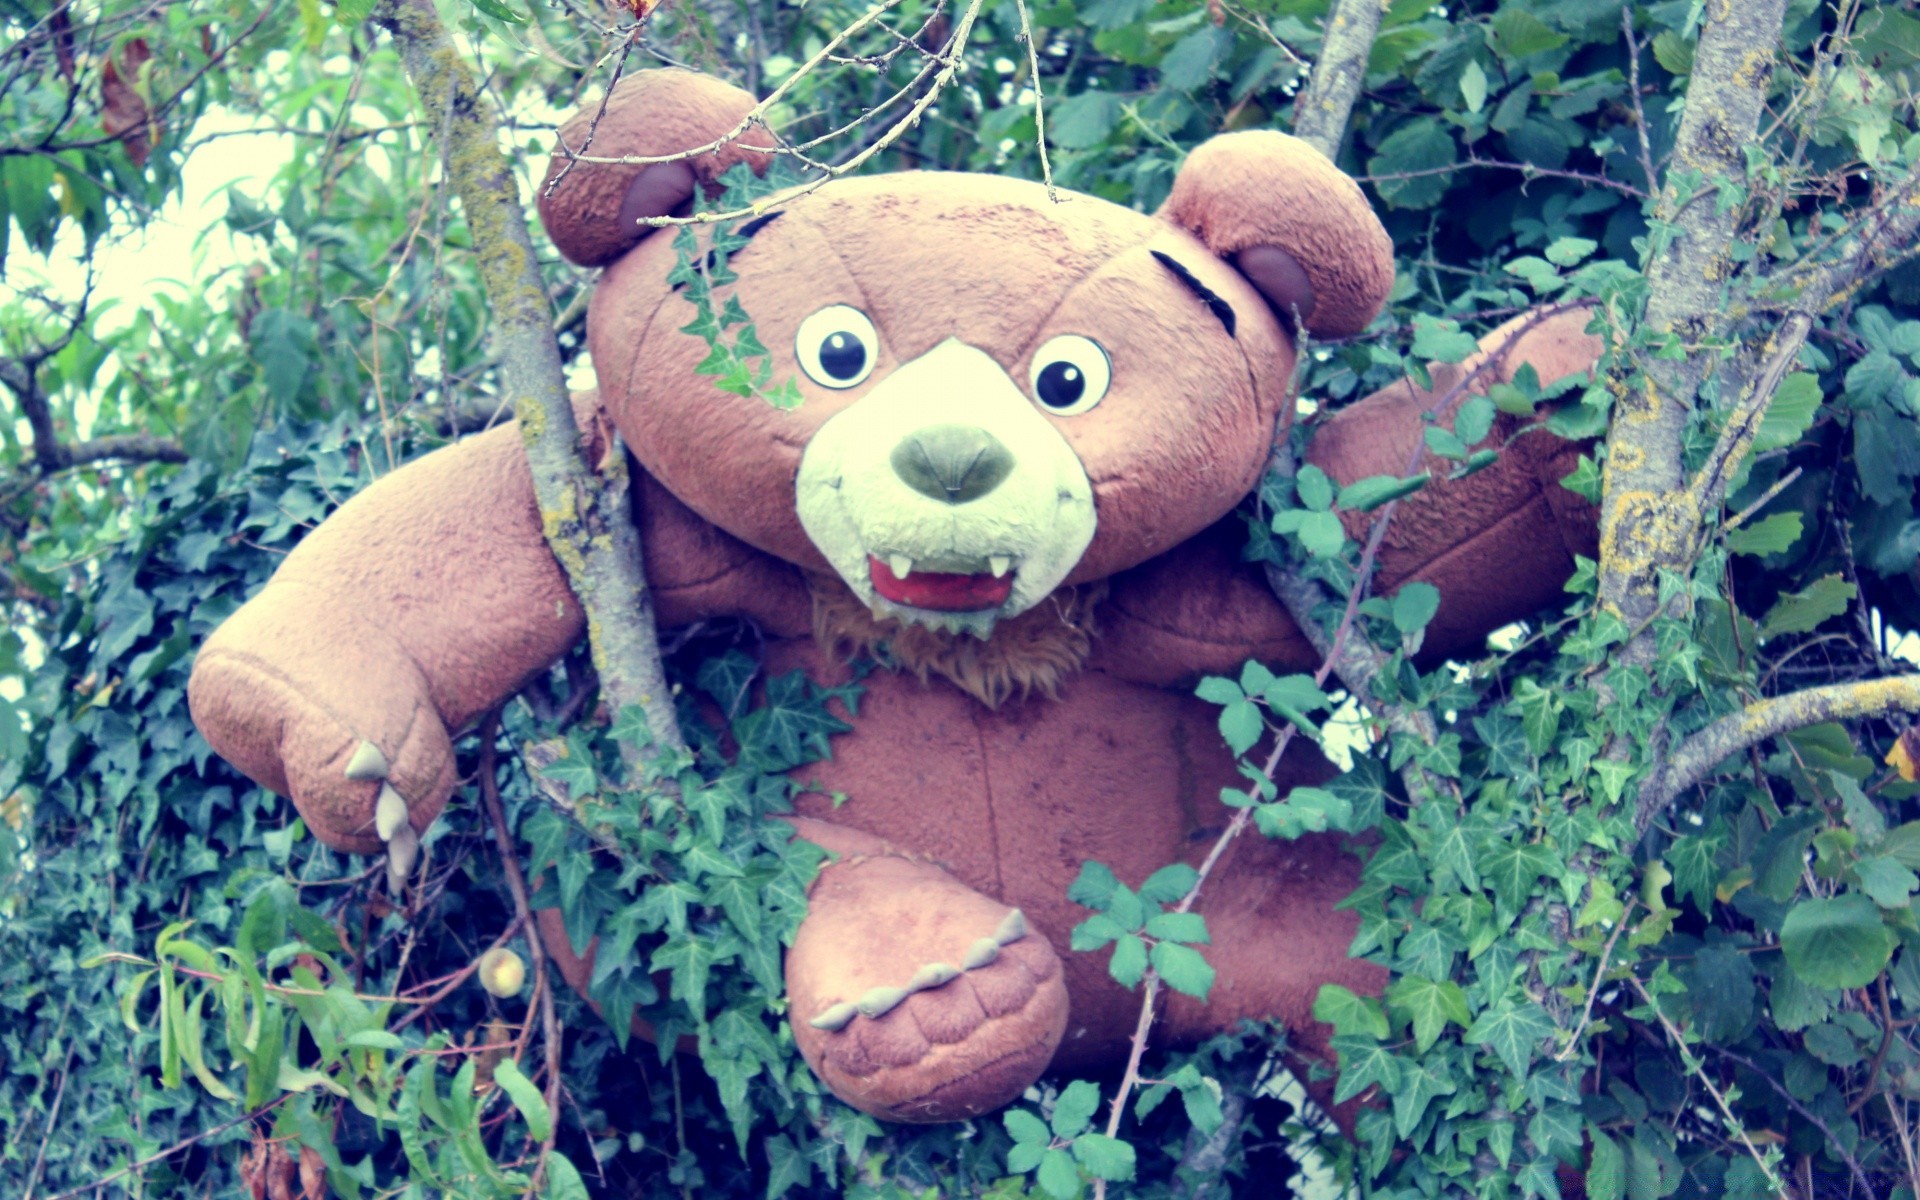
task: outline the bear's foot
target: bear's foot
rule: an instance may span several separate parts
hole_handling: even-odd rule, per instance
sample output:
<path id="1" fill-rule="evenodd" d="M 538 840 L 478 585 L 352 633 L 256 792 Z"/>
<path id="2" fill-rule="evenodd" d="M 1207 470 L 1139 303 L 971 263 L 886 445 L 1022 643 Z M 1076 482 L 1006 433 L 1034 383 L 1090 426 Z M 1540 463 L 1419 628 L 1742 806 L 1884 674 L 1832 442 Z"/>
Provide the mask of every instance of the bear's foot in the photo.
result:
<path id="1" fill-rule="evenodd" d="M 799 1048 L 816 1073 L 840 1099 L 883 1120 L 924 1123 L 959 1120 L 1001 1107 L 1017 1098 L 1047 1068 L 1066 1028 L 1068 998 L 1059 961 L 1048 941 L 1027 927 L 1022 914 L 965 886 L 937 866 L 899 856 L 849 857 L 824 869 L 809 898 L 809 910 L 786 961 L 789 1015 Z"/>

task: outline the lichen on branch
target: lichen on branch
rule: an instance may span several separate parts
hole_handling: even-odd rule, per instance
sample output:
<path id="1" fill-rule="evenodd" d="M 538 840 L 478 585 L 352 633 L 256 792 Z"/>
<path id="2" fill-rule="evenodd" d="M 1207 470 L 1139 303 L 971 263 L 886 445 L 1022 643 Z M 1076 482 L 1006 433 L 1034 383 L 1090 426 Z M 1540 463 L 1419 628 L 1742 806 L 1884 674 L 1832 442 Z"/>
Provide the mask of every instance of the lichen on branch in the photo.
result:
<path id="1" fill-rule="evenodd" d="M 383 0 L 372 19 L 390 31 L 430 126 L 441 138 L 446 174 L 467 218 L 478 268 L 490 303 L 498 380 L 519 421 L 546 537 L 586 614 L 592 657 L 608 708 L 642 707 L 658 748 L 684 749 L 661 663 L 652 605 L 643 571 L 638 532 L 631 512 L 625 459 L 615 444 L 597 465 L 587 462 L 588 443 L 575 419 L 554 332 L 550 298 L 540 274 L 517 185 L 499 146 L 499 128 L 485 113 L 472 75 L 429 0 Z"/>

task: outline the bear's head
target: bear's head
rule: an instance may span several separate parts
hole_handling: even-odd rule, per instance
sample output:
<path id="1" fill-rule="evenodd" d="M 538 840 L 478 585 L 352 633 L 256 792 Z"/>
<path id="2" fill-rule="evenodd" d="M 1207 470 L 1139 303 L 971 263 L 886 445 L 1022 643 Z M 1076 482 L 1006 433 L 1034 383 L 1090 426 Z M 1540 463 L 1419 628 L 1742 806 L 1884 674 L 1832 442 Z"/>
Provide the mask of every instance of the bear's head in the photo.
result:
<path id="1" fill-rule="evenodd" d="M 696 371 L 709 346 L 683 329 L 696 313 L 669 284 L 674 240 L 640 219 L 683 211 L 732 163 L 767 158 L 748 121 L 752 97 L 696 74 L 662 70 L 621 82 L 586 153 L 599 157 L 658 157 L 722 142 L 718 148 L 675 163 L 571 163 L 557 153 L 540 206 L 549 235 L 572 260 L 608 267 L 593 298 L 588 337 L 606 412 L 648 472 L 702 517 L 751 545 L 811 571 L 832 570 L 869 608 L 907 623 L 986 634 L 1064 585 L 1103 579 L 1183 542 L 1230 511 L 1259 480 L 1276 427 L 1290 418 L 1297 322 L 1310 336 L 1350 335 L 1372 319 L 1392 282 L 1391 245 L 1355 184 L 1306 144 L 1272 131 L 1221 135 L 1191 152 L 1157 216 L 1029 182 L 976 174 L 917 172 L 849 178 L 779 200 L 738 228 L 751 239 L 729 258 L 737 295 L 781 377 L 796 378 L 804 401 L 792 411 L 720 391 Z M 560 131 L 568 146 L 581 147 L 591 113 Z"/>

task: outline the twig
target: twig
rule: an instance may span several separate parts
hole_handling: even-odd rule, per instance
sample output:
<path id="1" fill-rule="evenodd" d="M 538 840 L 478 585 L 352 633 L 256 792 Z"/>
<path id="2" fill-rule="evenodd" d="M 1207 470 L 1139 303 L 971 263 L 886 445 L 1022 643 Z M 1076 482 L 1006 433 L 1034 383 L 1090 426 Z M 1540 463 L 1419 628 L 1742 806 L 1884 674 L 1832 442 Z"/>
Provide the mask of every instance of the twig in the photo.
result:
<path id="1" fill-rule="evenodd" d="M 1049 199 L 1059 204 L 1060 198 L 1054 184 L 1048 154 L 1044 112 L 1044 98 L 1036 43 L 1025 0 L 1015 0 L 1021 28 L 1020 38 L 1027 44 L 1030 69 L 1029 76 L 1034 98 L 1034 111 L 1036 127 L 1036 142 L 1043 179 Z"/>
<path id="2" fill-rule="evenodd" d="M 1581 1017 L 1564 1048 L 1555 1055 L 1560 1062 L 1568 1061 L 1574 1054 L 1580 1042 L 1582 1034 L 1591 1021 L 1593 1009 L 1601 988 L 1612 950 L 1621 934 L 1627 926 L 1628 919 L 1638 901 L 1630 899 L 1604 946 L 1590 986 Z"/>
<path id="3" fill-rule="evenodd" d="M 1408 171 L 1354 176 L 1360 182 L 1376 183 L 1396 181 L 1448 174 L 1464 169 L 1479 168 L 1515 171 L 1533 177 L 1563 178 L 1589 185 L 1609 189 L 1640 200 L 1648 200 L 1649 194 L 1641 189 L 1602 174 L 1543 167 L 1528 163 L 1513 162 L 1474 156 L 1449 165 Z"/>
<path id="4" fill-rule="evenodd" d="M 1631 106 L 1635 120 L 1640 164 L 1645 177 L 1646 194 L 1650 195 L 1660 186 L 1652 154 L 1645 110 L 1643 105 L 1640 66 L 1641 43 L 1634 36 L 1634 6 L 1629 2 L 1623 2 L 1621 7 L 1623 36 L 1628 54 Z"/>
<path id="5" fill-rule="evenodd" d="M 505 877 L 515 905 L 517 921 L 524 927 L 534 970 L 534 980 L 542 1028 L 544 1058 L 547 1075 L 545 1098 L 552 1121 L 548 1135 L 541 1144 L 533 1189 L 537 1193 L 558 1134 L 559 1098 L 561 1067 L 559 1059 L 562 1031 L 556 1015 L 547 954 L 531 906 L 529 889 L 520 864 L 518 850 L 508 826 L 494 773 L 498 711 L 486 718 L 480 734 L 481 754 L 477 772 L 479 787 Z"/>
<path id="6" fill-rule="evenodd" d="M 264 1115 L 293 1097 L 297 1093 L 287 1092 L 255 1109 L 186 1138 L 167 1148 L 139 1160 L 94 1181 L 50 1198 L 50 1200 L 69 1200 L 96 1191 L 125 1176 L 189 1149 L 201 1141 Z"/>
<path id="7" fill-rule="evenodd" d="M 1767 1179 L 1776 1195 L 1785 1194 L 1784 1186 L 1771 1167 L 1760 1153 L 1740 1122 L 1735 1118 L 1724 1096 L 1704 1069 L 1704 1064 L 1692 1052 L 1679 1032 L 1644 988 L 1637 977 L 1629 973 L 1627 978 L 1630 985 L 1654 1013 L 1660 1024 L 1681 1053 L 1683 1062 L 1701 1081 L 1715 1101 L 1729 1128 L 1736 1133 Z"/>
<path id="8" fill-rule="evenodd" d="M 1765 491 L 1760 497 L 1725 522 L 1723 526 L 1723 532 L 1730 532 L 1736 529 L 1769 503 L 1802 475 L 1803 471 L 1801 467 L 1796 466 L 1785 474 Z"/>

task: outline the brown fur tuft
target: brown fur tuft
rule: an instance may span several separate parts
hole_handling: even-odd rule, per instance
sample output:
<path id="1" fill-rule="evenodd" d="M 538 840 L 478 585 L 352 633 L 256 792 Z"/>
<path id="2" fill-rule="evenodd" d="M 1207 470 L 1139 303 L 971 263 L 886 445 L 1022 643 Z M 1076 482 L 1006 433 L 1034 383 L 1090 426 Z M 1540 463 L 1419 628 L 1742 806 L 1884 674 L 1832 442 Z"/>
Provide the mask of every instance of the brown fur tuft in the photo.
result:
<path id="1" fill-rule="evenodd" d="M 993 709 L 1016 695 L 1024 698 L 1036 691 L 1055 699 L 1060 683 L 1081 669 L 1098 634 L 1097 610 L 1110 590 L 1105 581 L 1058 589 L 1033 609 L 997 625 L 989 639 L 904 625 L 869 611 L 837 578 L 811 577 L 815 639 L 831 655 L 845 660 L 868 654 L 888 666 L 915 674 L 923 683 L 938 675 Z"/>

